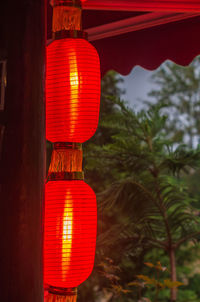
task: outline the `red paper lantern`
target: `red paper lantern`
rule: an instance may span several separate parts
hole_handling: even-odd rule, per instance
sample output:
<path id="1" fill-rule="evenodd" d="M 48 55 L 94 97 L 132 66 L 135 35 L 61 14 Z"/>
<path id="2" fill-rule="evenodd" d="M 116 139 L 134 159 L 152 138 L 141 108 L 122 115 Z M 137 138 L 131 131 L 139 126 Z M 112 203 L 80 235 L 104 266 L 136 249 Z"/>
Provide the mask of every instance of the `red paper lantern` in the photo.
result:
<path id="1" fill-rule="evenodd" d="M 96 198 L 93 191 L 85 182 L 80 180 L 70 181 L 63 180 L 65 181 L 49 181 L 46 185 L 45 208 L 44 244 L 44 280 L 45 284 L 51 286 L 59 288 L 73 288 L 85 281 L 92 271 L 94 261 L 96 240 L 97 219 L 96 202 Z"/>
<path id="2" fill-rule="evenodd" d="M 98 123 L 100 100 L 100 68 L 99 57 L 95 48 L 88 42 L 84 39 L 78 38 L 66 38 L 53 41 L 47 48 L 46 93 L 46 135 L 48 140 L 52 142 L 77 142 L 81 143 L 86 141 L 95 133 Z"/>

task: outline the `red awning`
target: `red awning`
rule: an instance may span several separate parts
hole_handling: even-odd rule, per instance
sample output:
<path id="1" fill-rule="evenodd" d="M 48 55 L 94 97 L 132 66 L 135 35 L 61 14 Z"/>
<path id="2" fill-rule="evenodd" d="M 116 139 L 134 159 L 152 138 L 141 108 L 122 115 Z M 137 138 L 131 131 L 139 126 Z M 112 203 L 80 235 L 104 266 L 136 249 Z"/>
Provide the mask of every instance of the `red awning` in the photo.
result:
<path id="1" fill-rule="evenodd" d="M 86 9 L 105 10 L 134 11 L 165 11 L 170 12 L 168 11 L 179 12 L 200 12 L 200 1 L 198 0 L 84 0 L 83 7 Z"/>
<path id="2" fill-rule="evenodd" d="M 126 76 L 136 64 L 151 70 L 156 68 L 164 61 L 169 59 L 181 65 L 188 65 L 200 52 L 200 41 L 199 37 L 200 27 L 200 1 L 166 0 L 156 0 L 158 1 L 144 0 L 86 0 L 83 6 L 83 26 L 84 30 L 88 31 L 90 41 L 96 48 L 100 56 L 102 74 L 105 74 L 108 70 L 112 69 Z M 51 16 L 52 10 L 49 5 L 48 12 L 48 31 L 50 39 L 51 27 Z"/>

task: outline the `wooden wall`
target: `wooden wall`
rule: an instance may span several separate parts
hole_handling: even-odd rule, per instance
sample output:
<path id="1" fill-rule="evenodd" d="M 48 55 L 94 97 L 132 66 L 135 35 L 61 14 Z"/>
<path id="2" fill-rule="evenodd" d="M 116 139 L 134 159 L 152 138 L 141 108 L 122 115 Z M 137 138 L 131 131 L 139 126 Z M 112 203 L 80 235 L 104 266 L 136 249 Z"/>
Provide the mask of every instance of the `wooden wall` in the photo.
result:
<path id="1" fill-rule="evenodd" d="M 45 59 L 45 0 L 2 0 L 0 6 L 0 60 L 7 59 L 7 85 L 5 93 L 5 103 L 4 110 L 0 110 L 1 140 L 2 145 L 0 157 L 0 272 L 1 276 L 0 287 L 0 302 L 43 302 L 42 263 L 42 219 L 45 165 L 45 117 L 44 94 Z"/>

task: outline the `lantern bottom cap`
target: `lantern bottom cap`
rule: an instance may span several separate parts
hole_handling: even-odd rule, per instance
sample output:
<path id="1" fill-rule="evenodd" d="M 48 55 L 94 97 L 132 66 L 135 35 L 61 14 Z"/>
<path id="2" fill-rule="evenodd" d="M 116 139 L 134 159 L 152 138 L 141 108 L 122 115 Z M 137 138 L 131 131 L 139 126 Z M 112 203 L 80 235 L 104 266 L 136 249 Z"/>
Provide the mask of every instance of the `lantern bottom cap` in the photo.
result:
<path id="1" fill-rule="evenodd" d="M 48 292 L 56 295 L 69 296 L 77 296 L 77 288 L 66 288 L 56 287 L 48 285 L 47 288 Z"/>

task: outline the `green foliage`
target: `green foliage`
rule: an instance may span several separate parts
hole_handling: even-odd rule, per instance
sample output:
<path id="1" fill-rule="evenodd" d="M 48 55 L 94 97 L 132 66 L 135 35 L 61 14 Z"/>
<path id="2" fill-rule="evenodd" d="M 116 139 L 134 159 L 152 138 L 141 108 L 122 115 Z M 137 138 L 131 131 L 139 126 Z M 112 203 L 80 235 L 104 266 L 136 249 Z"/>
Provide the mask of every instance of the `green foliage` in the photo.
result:
<path id="1" fill-rule="evenodd" d="M 117 131 L 114 129 L 109 129 L 103 126 L 103 122 L 108 119 L 116 112 L 116 104 L 110 98 L 120 97 L 124 92 L 117 86 L 123 81 L 121 77 L 114 71 L 109 71 L 106 75 L 102 80 L 101 85 L 102 87 L 100 112 L 99 123 L 98 128 L 95 134 L 90 141 L 84 144 L 84 169 L 86 181 L 92 180 L 93 186 L 95 192 L 99 192 L 105 189 L 106 185 L 113 179 L 113 175 L 110 170 L 106 169 L 106 165 L 101 163 L 100 167 L 97 168 L 96 163 L 97 160 L 100 160 L 101 154 L 101 149 L 99 149 L 99 153 L 93 153 L 93 146 L 101 146 L 111 141 L 111 136 Z"/>
<path id="2" fill-rule="evenodd" d="M 147 267 L 151 268 L 155 273 L 156 277 L 155 276 L 151 278 L 149 276 L 145 275 L 137 275 L 137 279 L 136 280 L 129 283 L 128 286 L 133 286 L 138 288 L 138 298 L 139 300 L 144 299 L 142 300 L 146 299 L 143 297 L 142 299 L 142 289 L 147 288 L 152 288 L 154 289 L 154 293 L 153 298 L 150 299 L 152 300 L 147 299 L 151 302 L 152 301 L 157 302 L 159 297 L 160 292 L 168 288 L 168 289 L 177 288 L 183 285 L 185 285 L 181 282 L 177 281 L 173 281 L 169 279 L 163 279 L 163 275 L 161 280 L 160 272 L 161 273 L 166 272 L 167 268 L 162 266 L 159 260 L 156 264 L 149 262 L 144 263 Z"/>
<path id="3" fill-rule="evenodd" d="M 160 106 L 153 106 L 148 112 L 143 111 L 136 113 L 131 109 L 127 107 L 125 103 L 119 99 L 109 98 L 115 105 L 115 109 L 109 119 L 103 119 L 102 126 L 112 134 L 108 142 L 103 145 L 89 145 L 86 160 L 88 170 L 93 168 L 93 158 L 95 158 L 96 169 L 107 171 L 104 175 L 107 189 L 98 194 L 99 212 L 103 219 L 97 245 L 98 253 L 102 255 L 109 255 L 114 260 L 121 269 L 119 276 L 122 289 L 126 291 L 126 285 L 131 274 L 124 275 L 127 271 L 124 265 L 124 258 L 138 259 L 150 249 L 155 248 L 163 249 L 168 258 L 170 253 L 178 249 L 189 240 L 196 240 L 200 236 L 199 218 L 196 214 L 194 206 L 196 202 L 195 197 L 190 195 L 185 180 L 183 176 L 199 167 L 200 161 L 200 149 L 192 149 L 183 144 L 174 147 L 174 141 L 166 135 L 167 116 L 162 114 Z M 131 267 L 135 272 L 143 267 L 140 262 L 140 267 Z M 167 282 L 177 282 L 173 280 Z"/>
<path id="4" fill-rule="evenodd" d="M 189 289 L 187 290 L 179 291 L 178 300 L 178 301 L 185 302 L 198 302 L 200 301 L 199 296 L 197 296 L 195 292 Z"/>
<path id="5" fill-rule="evenodd" d="M 200 153 L 199 149 L 191 150 L 184 145 L 179 146 L 173 152 L 173 142 L 168 141 L 162 131 L 166 122 L 166 117 L 159 114 L 159 108 L 155 108 L 146 113 L 142 112 L 136 114 L 130 109 L 125 106 L 121 101 L 117 101 L 118 106 L 120 106 L 121 111 L 117 112 L 118 119 L 114 118 L 115 124 L 111 121 L 107 123 L 107 127 L 116 127 L 116 123 L 121 124 L 118 133 L 112 136 L 112 143 L 103 146 L 101 159 L 96 161 L 97 168 L 103 159 L 109 169 L 114 171 L 122 180 L 111 186 L 99 196 L 103 206 L 114 207 L 127 213 L 135 213 L 130 218 L 132 222 L 139 224 L 139 220 L 142 224 L 142 229 L 145 228 L 154 235 L 150 237 L 151 243 L 156 238 L 155 245 L 165 246 L 167 250 L 167 236 L 171 235 L 173 243 L 181 243 L 185 236 L 197 231 L 197 224 L 198 218 L 193 215 L 193 210 L 190 205 L 193 201 L 188 194 L 185 182 L 179 178 L 180 174 L 185 172 L 199 165 Z M 166 224 L 170 225 L 170 234 L 166 234 Z M 94 152 L 100 148 L 97 146 Z M 122 115 L 119 120 L 119 113 Z"/>

